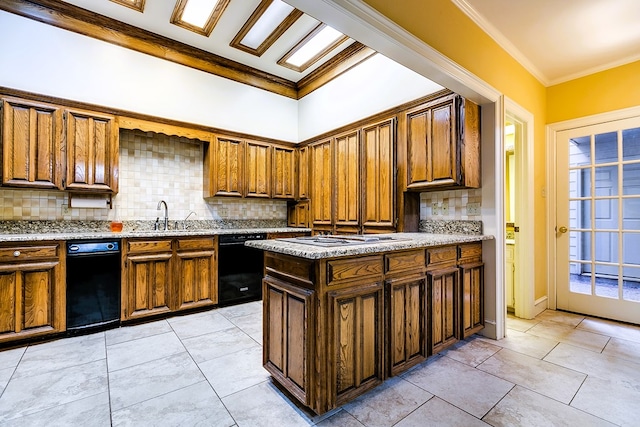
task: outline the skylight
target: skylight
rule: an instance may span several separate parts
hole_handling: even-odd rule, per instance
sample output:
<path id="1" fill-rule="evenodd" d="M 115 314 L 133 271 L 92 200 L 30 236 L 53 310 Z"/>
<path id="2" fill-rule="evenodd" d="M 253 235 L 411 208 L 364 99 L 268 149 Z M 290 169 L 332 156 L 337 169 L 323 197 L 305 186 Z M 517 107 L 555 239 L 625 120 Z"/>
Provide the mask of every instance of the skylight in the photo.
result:
<path id="1" fill-rule="evenodd" d="M 264 41 L 282 22 L 294 8 L 291 6 L 279 0 L 274 0 L 241 41 L 242 44 L 256 50 Z"/>
<path id="2" fill-rule="evenodd" d="M 145 0 L 110 0 L 113 2 L 133 9 L 142 12 L 144 11 Z"/>
<path id="3" fill-rule="evenodd" d="M 178 0 L 174 9 L 170 22 L 174 24 L 206 36 L 209 36 L 230 0 Z"/>
<path id="4" fill-rule="evenodd" d="M 278 64 L 300 71 L 304 70 L 328 53 L 334 48 L 349 37 L 328 26 L 321 24 L 308 35 L 278 62 Z"/>

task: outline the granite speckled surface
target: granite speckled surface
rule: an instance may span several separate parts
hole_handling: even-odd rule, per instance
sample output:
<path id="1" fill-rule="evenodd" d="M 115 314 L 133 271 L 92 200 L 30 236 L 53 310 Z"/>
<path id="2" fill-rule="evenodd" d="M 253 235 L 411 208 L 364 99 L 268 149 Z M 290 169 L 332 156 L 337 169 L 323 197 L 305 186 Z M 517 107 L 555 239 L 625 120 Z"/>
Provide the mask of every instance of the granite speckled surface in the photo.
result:
<path id="1" fill-rule="evenodd" d="M 391 236 L 399 240 L 371 242 L 335 247 L 323 247 L 313 246 L 304 242 L 294 243 L 287 240 L 276 239 L 246 242 L 247 246 L 278 253 L 309 259 L 319 259 L 380 253 L 394 251 L 463 243 L 494 239 L 490 235 L 449 234 L 420 233 L 404 233 L 382 234 L 375 236 Z"/>
<path id="2" fill-rule="evenodd" d="M 425 220 L 421 220 L 419 226 L 419 231 L 421 232 L 437 234 L 467 234 L 482 235 L 482 221 L 470 220 L 439 220 L 427 219 Z"/>
<path id="3" fill-rule="evenodd" d="M 182 228 L 182 222 L 178 223 L 177 230 L 174 221 L 170 221 L 170 229 L 166 231 L 157 231 L 153 229 L 155 221 L 123 221 L 123 232 L 110 232 L 110 221 L 0 221 L 0 242 L 17 242 L 59 240 L 79 240 L 147 237 L 166 237 L 201 236 L 227 234 L 270 233 L 309 232 L 310 229 L 287 227 L 286 221 L 252 220 L 207 220 L 203 221 L 187 221 L 186 230 Z"/>

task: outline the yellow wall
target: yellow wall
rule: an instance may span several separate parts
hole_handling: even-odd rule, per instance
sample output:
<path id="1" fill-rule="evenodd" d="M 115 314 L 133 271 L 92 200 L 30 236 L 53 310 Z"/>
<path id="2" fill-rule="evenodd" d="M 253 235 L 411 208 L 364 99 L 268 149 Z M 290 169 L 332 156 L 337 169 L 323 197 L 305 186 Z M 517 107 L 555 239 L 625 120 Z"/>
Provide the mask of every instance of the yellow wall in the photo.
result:
<path id="1" fill-rule="evenodd" d="M 545 87 L 508 54 L 449 0 L 363 0 L 368 4 L 423 41 L 500 91 L 534 115 L 534 161 L 535 169 L 534 184 L 535 188 L 534 225 L 536 239 L 535 268 L 535 299 L 541 298 L 547 294 L 546 272 L 547 268 L 546 239 L 546 207 L 542 192 L 546 177 L 545 169 L 546 155 L 545 131 L 547 100 L 547 92 Z"/>
<path id="2" fill-rule="evenodd" d="M 547 123 L 553 123 L 631 107 L 640 105 L 640 60 L 633 63 L 611 69 L 550 87 L 547 91 Z"/>

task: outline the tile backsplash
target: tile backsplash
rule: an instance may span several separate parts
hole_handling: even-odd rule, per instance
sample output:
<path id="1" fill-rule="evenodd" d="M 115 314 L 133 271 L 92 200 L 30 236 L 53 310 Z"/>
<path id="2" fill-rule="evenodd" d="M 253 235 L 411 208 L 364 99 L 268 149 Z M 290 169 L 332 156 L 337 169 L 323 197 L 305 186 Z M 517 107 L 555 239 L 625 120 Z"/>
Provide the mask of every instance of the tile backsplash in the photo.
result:
<path id="1" fill-rule="evenodd" d="M 203 147 L 200 141 L 148 132 L 120 130 L 120 162 L 119 193 L 113 197 L 114 209 L 102 208 L 68 208 L 68 193 L 57 191 L 43 191 L 0 188 L 0 220 L 110 220 L 117 216 L 120 220 L 153 220 L 164 213 L 156 209 L 160 200 L 165 200 L 169 209 L 170 221 L 183 220 L 191 211 L 196 213 L 189 218 L 197 220 L 222 219 L 250 219 L 254 220 L 273 219 L 287 220 L 287 201 L 277 200 L 218 198 L 205 200 L 202 196 L 203 174 Z"/>
<path id="2" fill-rule="evenodd" d="M 467 211 L 467 205 L 471 203 L 481 207 L 482 199 L 481 195 L 482 189 L 464 189 L 460 190 L 456 190 L 432 192 L 425 192 L 420 194 L 420 220 L 430 219 L 439 220 L 482 220 L 479 208 L 477 214 L 469 214 Z M 434 212 L 434 202 L 437 206 Z M 447 208 L 443 211 L 443 206 Z"/>

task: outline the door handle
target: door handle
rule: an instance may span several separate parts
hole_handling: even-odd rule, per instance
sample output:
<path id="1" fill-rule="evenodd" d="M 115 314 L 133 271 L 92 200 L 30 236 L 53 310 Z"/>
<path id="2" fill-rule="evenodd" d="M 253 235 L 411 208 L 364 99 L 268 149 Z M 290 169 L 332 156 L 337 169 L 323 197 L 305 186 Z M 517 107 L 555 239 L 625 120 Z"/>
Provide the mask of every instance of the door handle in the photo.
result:
<path id="1" fill-rule="evenodd" d="M 561 226 L 558 230 L 559 232 L 564 234 L 565 233 L 569 230 L 568 229 L 566 226 Z"/>

